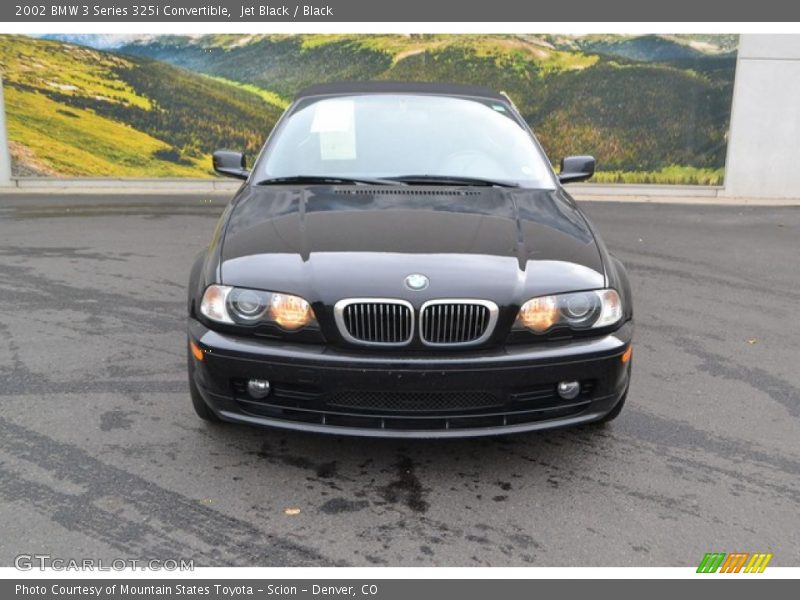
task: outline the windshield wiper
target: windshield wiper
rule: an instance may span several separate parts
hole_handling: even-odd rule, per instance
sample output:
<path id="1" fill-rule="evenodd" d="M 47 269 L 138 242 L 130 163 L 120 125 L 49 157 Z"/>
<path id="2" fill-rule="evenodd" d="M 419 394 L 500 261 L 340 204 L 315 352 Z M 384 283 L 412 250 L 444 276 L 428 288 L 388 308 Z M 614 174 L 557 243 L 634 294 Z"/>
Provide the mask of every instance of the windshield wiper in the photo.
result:
<path id="1" fill-rule="evenodd" d="M 455 176 L 445 176 L 422 174 L 417 175 L 406 175 L 387 178 L 392 181 L 413 185 L 413 184 L 446 185 L 490 186 L 497 187 L 520 187 L 519 184 L 512 182 L 482 178 Z"/>
<path id="2" fill-rule="evenodd" d="M 391 179 L 350 177 L 340 176 L 294 175 L 296 176 L 289 176 L 269 178 L 259 181 L 256 185 L 306 184 L 336 184 L 377 185 L 406 185 L 402 182 Z"/>

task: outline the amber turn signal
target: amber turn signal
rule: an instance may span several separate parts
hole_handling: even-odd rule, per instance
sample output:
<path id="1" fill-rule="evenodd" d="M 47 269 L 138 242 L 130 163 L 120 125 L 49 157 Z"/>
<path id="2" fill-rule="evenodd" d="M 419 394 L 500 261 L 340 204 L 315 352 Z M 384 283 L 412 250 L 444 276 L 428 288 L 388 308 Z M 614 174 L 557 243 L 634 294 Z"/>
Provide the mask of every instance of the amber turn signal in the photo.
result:
<path id="1" fill-rule="evenodd" d="M 628 363 L 632 356 L 632 346 L 629 346 L 625 352 L 621 355 L 621 362 L 624 364 Z"/>
<path id="2" fill-rule="evenodd" d="M 204 354 L 202 350 L 192 341 L 190 341 L 189 344 L 191 352 L 194 357 L 197 361 L 204 361 Z"/>

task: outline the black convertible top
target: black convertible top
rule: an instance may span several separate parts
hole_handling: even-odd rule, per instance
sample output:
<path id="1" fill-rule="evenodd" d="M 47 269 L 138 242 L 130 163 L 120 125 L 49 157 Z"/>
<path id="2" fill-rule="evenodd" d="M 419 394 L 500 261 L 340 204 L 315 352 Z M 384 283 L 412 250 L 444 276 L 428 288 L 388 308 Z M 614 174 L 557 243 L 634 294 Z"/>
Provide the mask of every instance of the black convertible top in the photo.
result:
<path id="1" fill-rule="evenodd" d="M 363 81 L 361 82 L 342 82 L 313 85 L 298 92 L 295 97 L 296 100 L 306 97 L 325 95 L 341 95 L 371 93 L 416 93 L 442 95 L 465 96 L 479 97 L 507 102 L 507 99 L 502 95 L 485 87 L 457 84 L 425 82 L 371 81 Z"/>

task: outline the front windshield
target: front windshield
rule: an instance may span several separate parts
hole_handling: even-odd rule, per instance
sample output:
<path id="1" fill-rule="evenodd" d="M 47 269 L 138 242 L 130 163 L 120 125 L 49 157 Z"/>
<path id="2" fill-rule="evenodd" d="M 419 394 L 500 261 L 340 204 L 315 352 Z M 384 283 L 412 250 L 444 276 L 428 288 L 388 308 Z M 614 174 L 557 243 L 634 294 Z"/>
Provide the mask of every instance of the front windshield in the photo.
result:
<path id="1" fill-rule="evenodd" d="M 527 131 L 515 120 L 504 103 L 492 100 L 430 95 L 392 94 L 370 94 L 305 99 L 283 121 L 271 139 L 264 157 L 256 168 L 256 181 L 297 176 L 360 178 L 374 179 L 409 176 L 479 178 L 538 188 L 554 188 L 553 178 L 545 159 Z"/>

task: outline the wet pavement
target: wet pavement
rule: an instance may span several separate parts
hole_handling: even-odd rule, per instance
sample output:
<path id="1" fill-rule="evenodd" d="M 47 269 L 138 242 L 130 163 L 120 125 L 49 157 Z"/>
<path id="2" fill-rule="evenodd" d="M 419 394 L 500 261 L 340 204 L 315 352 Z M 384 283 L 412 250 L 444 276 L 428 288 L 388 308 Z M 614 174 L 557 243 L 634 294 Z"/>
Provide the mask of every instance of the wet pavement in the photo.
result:
<path id="1" fill-rule="evenodd" d="M 634 377 L 627 407 L 613 424 L 510 437 L 446 441 L 367 440 L 204 424 L 190 408 L 185 371 L 185 284 L 193 258 L 209 239 L 222 204 L 190 197 L 26 196 L 0 196 L 0 565 L 10 566 L 18 553 L 45 553 L 66 558 L 193 558 L 197 566 L 389 565 L 394 566 L 567 566 L 572 565 L 663 566 L 696 565 L 706 551 L 774 552 L 773 566 L 800 562 L 800 318 L 800 209 L 588 203 L 584 207 L 611 248 L 628 266 L 636 303 Z"/>

